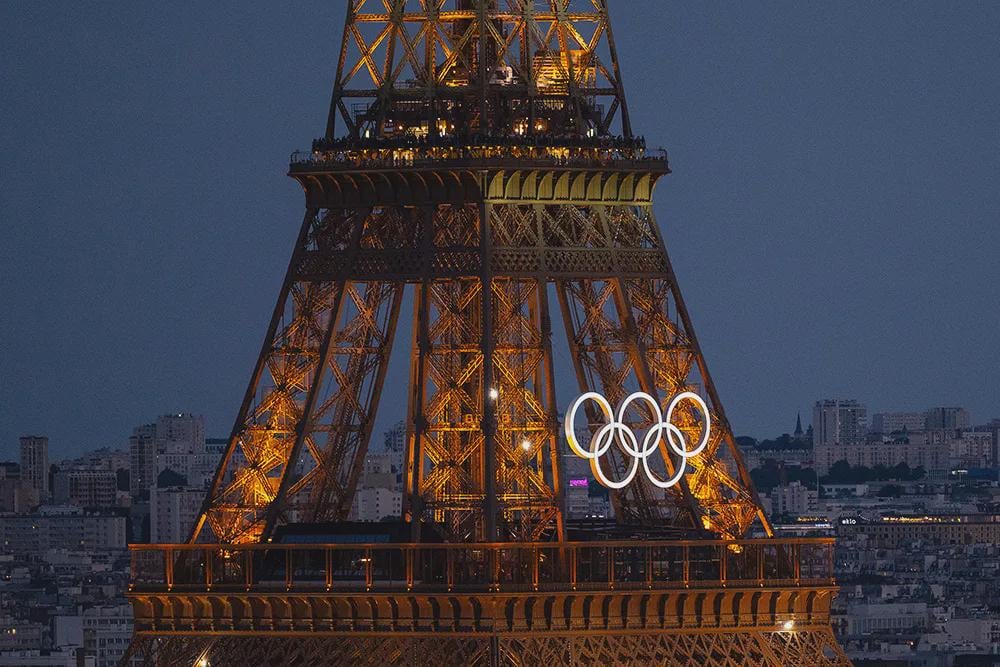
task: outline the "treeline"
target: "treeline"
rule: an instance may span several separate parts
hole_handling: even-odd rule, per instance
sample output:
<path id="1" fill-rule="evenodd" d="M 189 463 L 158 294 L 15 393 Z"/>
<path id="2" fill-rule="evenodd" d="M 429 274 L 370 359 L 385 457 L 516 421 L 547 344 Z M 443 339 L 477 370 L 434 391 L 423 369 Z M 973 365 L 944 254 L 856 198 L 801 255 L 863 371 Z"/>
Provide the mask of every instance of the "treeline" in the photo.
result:
<path id="1" fill-rule="evenodd" d="M 749 451 L 750 448 L 760 451 L 772 451 L 805 450 L 812 448 L 812 441 L 805 439 L 797 439 L 788 434 L 784 434 L 776 438 L 760 440 L 747 436 L 741 436 L 736 438 L 737 443 L 742 451 Z"/>
<path id="2" fill-rule="evenodd" d="M 751 470 L 751 475 L 756 489 L 762 493 L 768 493 L 776 487 L 798 481 L 811 490 L 815 490 L 817 478 L 814 469 L 795 466 L 784 466 L 773 460 L 767 460 L 761 467 Z"/>
<path id="3" fill-rule="evenodd" d="M 892 467 L 876 466 L 872 468 L 861 466 L 852 466 L 845 461 L 837 461 L 831 468 L 828 474 L 818 479 L 821 484 L 852 484 L 887 481 L 899 482 L 919 480 L 925 478 L 925 471 L 923 467 L 910 468 L 905 462 Z M 785 465 L 773 460 L 766 460 L 761 467 L 751 470 L 751 476 L 758 491 L 762 493 L 768 493 L 776 487 L 798 481 L 811 490 L 816 490 L 817 474 L 813 468 Z"/>
<path id="4" fill-rule="evenodd" d="M 879 465 L 874 467 L 852 466 L 846 460 L 841 460 L 832 465 L 828 474 L 820 479 L 822 483 L 842 484 L 861 483 L 876 481 L 915 481 L 925 478 L 926 470 L 921 466 L 912 468 L 904 462 L 891 467 Z"/>

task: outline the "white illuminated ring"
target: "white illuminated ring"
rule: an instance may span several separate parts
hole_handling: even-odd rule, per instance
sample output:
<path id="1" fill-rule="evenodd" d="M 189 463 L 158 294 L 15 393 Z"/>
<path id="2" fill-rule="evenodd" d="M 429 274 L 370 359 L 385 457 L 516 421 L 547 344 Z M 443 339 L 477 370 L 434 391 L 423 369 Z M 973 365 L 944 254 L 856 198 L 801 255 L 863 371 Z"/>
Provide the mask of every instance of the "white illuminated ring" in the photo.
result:
<path id="1" fill-rule="evenodd" d="M 683 392 L 675 396 L 668 407 L 665 418 L 656 398 L 644 392 L 635 392 L 623 400 L 615 414 L 609 401 L 603 396 L 595 392 L 587 392 L 578 398 L 565 416 L 564 430 L 570 448 L 578 457 L 589 460 L 594 477 L 606 488 L 619 490 L 631 483 L 638 471 L 640 459 L 646 475 L 650 482 L 660 489 L 669 489 L 677 484 L 686 470 L 688 459 L 695 457 L 705 449 L 709 441 L 711 421 L 708 406 L 702 398 L 693 392 Z M 684 434 L 672 421 L 674 411 L 683 400 L 690 400 L 696 404 L 704 417 L 701 440 L 694 449 L 688 450 Z M 598 405 L 606 423 L 593 434 L 589 448 L 583 448 L 577 440 L 574 427 L 577 410 L 588 400 L 593 401 Z M 666 480 L 659 479 L 650 468 L 649 457 L 663 446 L 663 433 L 670 448 L 681 459 L 673 476 Z M 617 444 L 625 456 L 631 457 L 632 462 L 624 478 L 617 481 L 609 479 L 600 466 L 600 458 L 611 449 L 612 444 Z M 627 411 L 634 402 L 646 403 L 653 415 L 654 422 L 647 431 L 640 446 L 638 437 L 624 421 Z"/>

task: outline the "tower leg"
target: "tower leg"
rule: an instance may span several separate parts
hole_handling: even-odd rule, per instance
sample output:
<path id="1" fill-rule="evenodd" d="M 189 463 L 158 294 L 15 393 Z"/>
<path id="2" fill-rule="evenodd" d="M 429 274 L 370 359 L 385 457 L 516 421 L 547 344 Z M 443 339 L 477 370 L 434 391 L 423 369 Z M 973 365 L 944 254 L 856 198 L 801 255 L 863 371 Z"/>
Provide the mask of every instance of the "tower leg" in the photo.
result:
<path id="1" fill-rule="evenodd" d="M 544 278 L 494 276 L 490 267 L 490 248 L 501 234 L 497 220 L 483 221 L 493 214 L 490 206 L 440 206 L 424 213 L 429 222 L 418 244 L 422 257 L 433 258 L 444 249 L 469 248 L 476 253 L 476 275 L 443 278 L 433 275 L 429 265 L 416 288 L 409 414 L 410 424 L 407 461 L 407 514 L 414 518 L 412 535 L 416 540 L 422 523 L 434 523 L 448 540 L 501 540 L 534 541 L 562 534 L 557 485 L 555 388 L 551 370 L 551 348 Z M 533 216 L 521 221 L 531 228 Z"/>
<path id="2" fill-rule="evenodd" d="M 675 278 L 671 271 L 668 277 L 621 280 L 621 313 L 633 322 L 638 352 L 648 366 L 652 382 L 661 399 L 668 399 L 686 390 L 702 394 L 710 408 L 712 428 L 707 446 L 699 456 L 691 461 L 694 466 L 687 483 L 697 502 L 704 526 L 723 535 L 735 536 L 744 535 L 755 519 L 759 519 L 766 531 L 770 532 L 770 524 L 762 512 L 747 469 L 744 464 L 694 333 Z M 700 425 L 681 413 L 678 424 L 683 430 L 690 429 L 696 439 Z M 676 318 L 671 320 L 671 309 Z"/>
<path id="3" fill-rule="evenodd" d="M 195 539 L 207 523 L 215 540 L 234 543 L 260 540 L 282 521 L 344 519 L 349 509 L 375 418 L 402 297 L 403 284 L 380 281 L 325 281 L 311 279 L 310 269 L 315 257 L 333 248 L 358 253 L 378 235 L 372 229 L 384 224 L 386 215 L 380 210 L 313 210 L 307 215 L 269 331 L 236 425 L 194 534 Z"/>

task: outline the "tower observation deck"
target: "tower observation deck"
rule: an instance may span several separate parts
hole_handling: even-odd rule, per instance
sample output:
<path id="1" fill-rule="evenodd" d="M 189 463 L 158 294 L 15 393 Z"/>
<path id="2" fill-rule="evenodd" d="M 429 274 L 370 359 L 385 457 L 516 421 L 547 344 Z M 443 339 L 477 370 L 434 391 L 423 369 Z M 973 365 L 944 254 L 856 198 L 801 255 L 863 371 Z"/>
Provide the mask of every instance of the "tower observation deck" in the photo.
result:
<path id="1" fill-rule="evenodd" d="M 850 664 L 832 636 L 828 609 L 835 593 L 832 540 L 773 538 L 708 370 L 651 208 L 655 184 L 670 171 L 666 155 L 632 132 L 606 0 L 349 0 L 326 133 L 305 152 L 293 154 L 288 174 L 303 186 L 306 211 L 284 282 L 223 458 L 186 545 L 134 545 L 130 592 L 137 627 L 128 659 L 151 665 L 339 664 L 490 665 L 587 664 Z M 405 404 L 407 436 L 402 515 L 394 522 L 367 525 L 347 522 L 380 404 Z M 563 458 L 571 451 L 589 460 L 594 477 L 608 487 L 615 520 L 597 527 L 566 521 Z M 400 315 L 413 323 L 408 349 L 409 381 L 406 387 L 385 386 Z M 567 348 L 576 381 L 557 385 L 553 348 Z"/>

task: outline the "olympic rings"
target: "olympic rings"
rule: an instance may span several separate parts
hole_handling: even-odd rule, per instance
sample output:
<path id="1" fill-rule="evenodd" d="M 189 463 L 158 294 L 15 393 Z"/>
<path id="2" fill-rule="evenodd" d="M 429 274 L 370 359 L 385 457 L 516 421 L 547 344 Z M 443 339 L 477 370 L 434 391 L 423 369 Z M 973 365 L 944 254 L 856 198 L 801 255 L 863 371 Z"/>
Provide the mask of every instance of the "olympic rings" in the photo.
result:
<path id="1" fill-rule="evenodd" d="M 620 405 L 616 416 L 609 401 L 603 396 L 595 392 L 587 392 L 579 397 L 565 416 L 564 430 L 570 448 L 578 457 L 590 460 L 593 474 L 605 488 L 619 490 L 630 484 L 637 474 L 640 460 L 648 480 L 658 488 L 669 489 L 677 484 L 685 472 L 688 460 L 700 454 L 708 444 L 710 432 L 710 414 L 707 404 L 700 396 L 692 392 L 683 392 L 674 397 L 667 409 L 665 419 L 659 404 L 655 398 L 644 392 L 636 392 L 627 397 Z M 683 400 L 689 400 L 695 403 L 704 417 L 701 440 L 694 449 L 688 450 L 684 433 L 672 421 L 674 411 Z M 600 409 L 606 423 L 592 435 L 589 449 L 584 449 L 577 440 L 574 427 L 577 410 L 588 400 L 595 402 Z M 673 476 L 666 480 L 659 479 L 650 468 L 649 457 L 662 446 L 664 431 L 671 450 L 681 458 Z M 626 477 L 618 481 L 609 479 L 600 466 L 600 458 L 610 451 L 612 444 L 617 444 L 624 454 L 632 458 Z M 640 447 L 639 438 L 625 422 L 626 412 L 633 403 L 645 403 L 654 416 L 654 422 L 644 436 Z"/>

